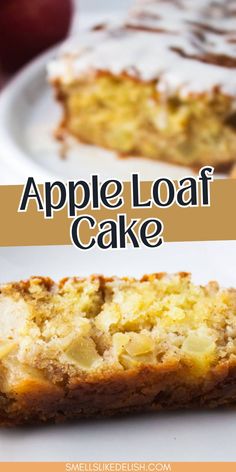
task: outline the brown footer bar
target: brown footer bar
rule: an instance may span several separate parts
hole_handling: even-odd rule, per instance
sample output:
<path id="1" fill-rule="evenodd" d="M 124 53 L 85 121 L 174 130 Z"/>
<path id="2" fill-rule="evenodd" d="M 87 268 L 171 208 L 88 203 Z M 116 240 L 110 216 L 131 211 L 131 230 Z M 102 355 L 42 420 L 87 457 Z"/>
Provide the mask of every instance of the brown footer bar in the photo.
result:
<path id="1" fill-rule="evenodd" d="M 186 462 L 88 462 L 46 463 L 0 463 L 0 470 L 3 472 L 60 472 L 199 472 L 200 469 L 203 472 L 236 472 L 236 462 Z"/>

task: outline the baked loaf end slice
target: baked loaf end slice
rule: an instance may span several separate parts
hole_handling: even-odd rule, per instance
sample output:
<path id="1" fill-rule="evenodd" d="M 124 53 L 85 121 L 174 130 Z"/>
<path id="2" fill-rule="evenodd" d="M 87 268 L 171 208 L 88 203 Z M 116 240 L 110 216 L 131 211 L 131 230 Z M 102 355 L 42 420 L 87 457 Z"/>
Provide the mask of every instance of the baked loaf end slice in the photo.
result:
<path id="1" fill-rule="evenodd" d="M 189 274 L 181 273 L 176 275 L 156 274 L 146 276 L 139 280 L 127 278 L 106 278 L 99 276 L 66 279 L 57 284 L 47 278 L 32 278 L 28 281 L 4 285 L 0 290 L 0 425 L 13 425 L 70 419 L 93 416 L 121 414 L 134 411 L 155 410 L 194 407 L 213 407 L 236 402 L 236 290 L 221 290 L 215 281 L 204 287 L 192 284 Z"/>

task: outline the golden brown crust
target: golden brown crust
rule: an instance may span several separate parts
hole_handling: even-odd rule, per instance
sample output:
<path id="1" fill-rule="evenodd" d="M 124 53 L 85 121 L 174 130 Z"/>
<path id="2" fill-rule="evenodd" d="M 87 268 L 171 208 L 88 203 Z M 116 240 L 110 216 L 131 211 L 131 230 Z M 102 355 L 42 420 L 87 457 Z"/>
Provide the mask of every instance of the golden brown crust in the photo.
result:
<path id="1" fill-rule="evenodd" d="M 234 179 L 236 178 L 236 166 L 235 164 L 231 170 L 230 177 Z"/>

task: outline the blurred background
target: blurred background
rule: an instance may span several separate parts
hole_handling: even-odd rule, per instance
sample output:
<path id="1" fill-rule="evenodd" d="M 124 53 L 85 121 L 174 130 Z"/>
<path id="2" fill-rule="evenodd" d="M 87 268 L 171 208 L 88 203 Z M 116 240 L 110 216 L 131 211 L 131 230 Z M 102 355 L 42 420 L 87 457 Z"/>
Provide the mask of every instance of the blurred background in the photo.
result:
<path id="1" fill-rule="evenodd" d="M 1 0 L 0 15 L 0 30 L 1 34 L 0 53 L 0 87 L 3 88 L 11 77 L 23 66 L 50 47 L 58 43 L 71 34 L 75 34 L 81 25 L 87 24 L 92 13 L 98 21 L 105 18 L 106 14 L 110 17 L 112 12 L 116 16 L 116 10 L 127 9 L 133 0 L 21 0 Z"/>

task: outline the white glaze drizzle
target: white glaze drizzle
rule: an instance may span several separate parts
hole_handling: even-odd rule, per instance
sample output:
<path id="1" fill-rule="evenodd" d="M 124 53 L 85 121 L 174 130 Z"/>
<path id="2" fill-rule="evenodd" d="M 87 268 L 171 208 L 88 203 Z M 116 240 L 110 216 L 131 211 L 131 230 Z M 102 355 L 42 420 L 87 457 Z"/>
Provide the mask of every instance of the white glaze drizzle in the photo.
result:
<path id="1" fill-rule="evenodd" d="M 210 92 L 216 87 L 220 88 L 222 92 L 234 97 L 236 96 L 236 67 L 228 67 L 210 62 L 206 62 L 209 55 L 222 55 L 230 60 L 235 58 L 236 66 L 236 0 L 147 0 L 138 0 L 126 20 L 126 25 L 112 25 L 101 31 L 92 31 L 75 38 L 64 45 L 58 59 L 51 62 L 48 68 L 50 80 L 57 79 L 65 83 L 71 82 L 79 77 L 94 73 L 98 70 L 107 71 L 115 75 L 124 73 L 144 81 L 156 80 L 158 90 L 170 94 L 177 92 L 182 96 L 187 96 L 192 93 L 198 93 Z M 183 57 L 178 51 L 188 56 L 195 58 Z M 153 28 L 160 31 L 154 33 Z"/>

